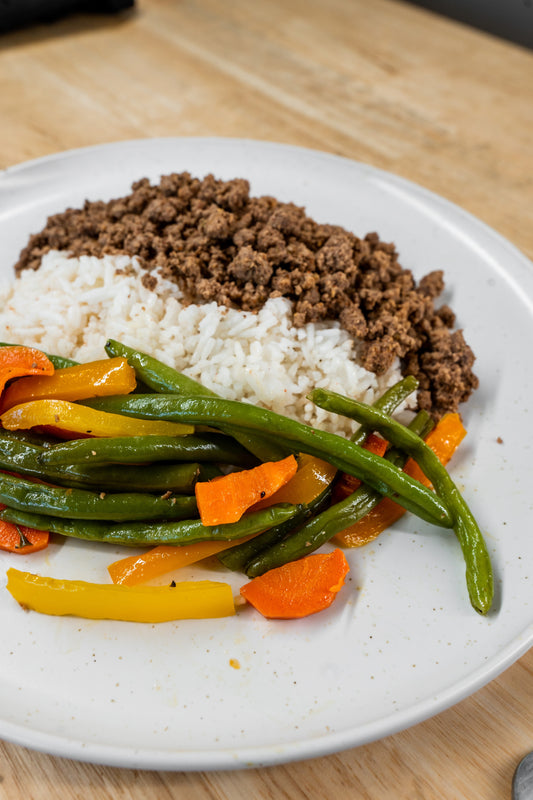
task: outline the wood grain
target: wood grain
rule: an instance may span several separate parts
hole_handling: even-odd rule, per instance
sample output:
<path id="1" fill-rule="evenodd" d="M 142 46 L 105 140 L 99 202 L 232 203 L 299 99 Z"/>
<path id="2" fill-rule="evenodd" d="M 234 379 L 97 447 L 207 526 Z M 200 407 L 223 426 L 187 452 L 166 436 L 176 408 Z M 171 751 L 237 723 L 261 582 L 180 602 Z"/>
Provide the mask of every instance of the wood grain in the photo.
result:
<path id="1" fill-rule="evenodd" d="M 13 33 L 0 39 L 0 168 L 61 150 L 124 139 L 158 136 L 228 136 L 280 141 L 337 153 L 400 174 L 461 205 L 507 237 L 533 259 L 531 211 L 533 200 L 533 53 L 410 5 L 390 0 L 276 0 L 252 3 L 242 0 L 146 0 L 124 17 L 73 17 L 49 26 Z M 251 800 L 269 798 L 393 798 L 400 800 L 498 800 L 509 797 L 512 773 L 520 757 L 533 747 L 532 714 L 533 656 L 532 650 L 495 681 L 455 707 L 411 729 L 357 749 L 311 761 L 265 769 L 206 773 L 162 773 L 110 768 L 55 758 L 6 742 L 0 744 L 0 797 L 15 800 L 33 798 L 187 798 L 191 800 Z"/>

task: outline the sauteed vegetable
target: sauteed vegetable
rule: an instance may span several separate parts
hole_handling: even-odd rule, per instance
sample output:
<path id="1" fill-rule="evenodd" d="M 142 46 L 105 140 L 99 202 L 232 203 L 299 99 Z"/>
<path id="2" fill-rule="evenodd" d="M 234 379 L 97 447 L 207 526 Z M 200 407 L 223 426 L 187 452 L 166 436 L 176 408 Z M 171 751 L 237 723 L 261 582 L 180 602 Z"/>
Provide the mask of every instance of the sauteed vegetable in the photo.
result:
<path id="1" fill-rule="evenodd" d="M 110 564 L 109 573 L 126 594 L 134 585 L 182 565 L 216 554 L 224 566 L 254 578 L 240 594 L 251 601 L 258 585 L 280 596 L 266 604 L 265 616 L 292 617 L 319 611 L 325 563 L 345 564 L 345 559 L 308 556 L 336 536 L 341 536 L 383 502 L 412 512 L 428 523 L 454 530 L 462 549 L 471 604 L 482 615 L 491 607 L 493 587 L 490 559 L 480 529 L 460 492 L 424 437 L 433 424 L 425 412 L 418 413 L 407 427 L 390 416 L 418 386 L 415 378 L 404 378 L 371 406 L 319 388 L 308 395 L 316 405 L 362 423 L 352 441 L 247 403 L 224 400 L 157 360 L 114 341 L 107 342 L 110 370 L 105 362 L 53 368 L 61 357 L 39 355 L 32 363 L 50 364 L 48 376 L 12 378 L 0 398 L 0 481 L 1 523 L 20 533 L 18 552 L 24 552 L 23 529 L 36 529 L 63 536 L 134 546 L 155 545 L 145 556 L 131 556 Z M 108 593 L 74 586 L 12 573 L 8 588 L 20 602 L 47 613 L 90 613 L 91 603 L 78 605 L 71 598 L 107 597 Z M 17 360 L 28 370 L 28 347 L 1 346 L 6 365 Z M 294 585 L 305 576 L 305 601 L 297 602 Z M 344 573 L 328 588 L 330 603 L 344 582 Z M 416 477 L 402 469 L 409 457 L 421 470 Z M 435 429 L 435 434 L 450 422 L 444 418 Z M 120 619 L 139 619 L 133 611 Z M 29 586 L 32 600 L 25 602 Z"/>

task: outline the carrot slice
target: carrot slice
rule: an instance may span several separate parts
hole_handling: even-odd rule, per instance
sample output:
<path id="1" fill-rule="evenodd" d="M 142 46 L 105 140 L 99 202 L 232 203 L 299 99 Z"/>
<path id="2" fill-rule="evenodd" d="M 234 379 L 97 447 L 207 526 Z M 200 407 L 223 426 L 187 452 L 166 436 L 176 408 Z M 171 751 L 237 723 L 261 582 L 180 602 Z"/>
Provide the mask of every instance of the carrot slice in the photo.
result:
<path id="1" fill-rule="evenodd" d="M 246 541 L 258 534 L 253 534 L 233 541 L 204 541 L 185 546 L 158 545 L 145 553 L 137 556 L 129 556 L 111 563 L 108 567 L 108 571 L 114 584 L 119 584 L 127 586 L 134 586 L 158 577 L 170 571 L 192 564 L 216 554 L 226 549 Z"/>
<path id="2" fill-rule="evenodd" d="M 25 526 L 16 524 L 6 521 L 0 520 L 0 549 L 8 552 L 25 555 L 45 549 L 48 545 L 49 541 L 49 532 L 39 530 Z M 0 504 L 0 511 L 6 508 L 5 504 Z"/>
<path id="3" fill-rule="evenodd" d="M 318 612 L 329 607 L 344 584 L 345 577 L 349 570 L 349 565 L 342 551 L 338 548 L 332 552 L 313 554 L 271 570 L 255 578 L 240 589 L 241 596 L 267 618 L 287 619 L 304 617 Z"/>
<path id="4" fill-rule="evenodd" d="M 402 517 L 405 512 L 403 508 L 389 498 L 384 498 L 377 506 L 364 517 L 337 535 L 334 540 L 347 547 L 359 547 L 373 540 L 388 527 Z M 448 413 L 442 417 L 435 427 L 427 436 L 425 441 L 436 454 L 445 466 L 466 435 L 466 431 L 463 425 L 459 413 Z M 415 462 L 410 458 L 405 467 L 406 473 L 415 478 L 428 487 L 429 482 Z"/>
<path id="5" fill-rule="evenodd" d="M 202 524 L 206 526 L 230 523 L 238 521 L 247 509 L 259 501 L 271 496 L 294 476 L 297 470 L 297 460 L 291 455 L 277 462 L 265 462 L 251 469 L 230 473 L 207 482 L 196 482 L 195 493 Z"/>
<path id="6" fill-rule="evenodd" d="M 2 348 L 0 348 L 0 392 L 2 392 L 7 382 L 12 379 L 23 376 L 36 375 L 53 375 L 54 371 L 54 367 L 52 363 L 45 354 L 35 348 L 14 345 Z"/>

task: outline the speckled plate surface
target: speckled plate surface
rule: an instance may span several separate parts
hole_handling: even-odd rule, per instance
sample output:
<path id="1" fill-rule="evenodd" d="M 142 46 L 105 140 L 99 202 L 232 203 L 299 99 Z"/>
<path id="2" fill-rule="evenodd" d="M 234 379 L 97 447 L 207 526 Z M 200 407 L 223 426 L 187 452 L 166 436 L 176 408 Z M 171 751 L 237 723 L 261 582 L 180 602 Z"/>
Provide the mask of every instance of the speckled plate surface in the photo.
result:
<path id="1" fill-rule="evenodd" d="M 351 577 L 329 611 L 300 621 L 267 622 L 249 607 L 226 621 L 190 621 L 156 626 L 47 617 L 22 611 L 5 589 L 5 571 L 10 565 L 55 577 L 105 581 L 107 564 L 119 555 L 120 549 L 69 541 L 30 557 L 0 554 L 0 612 L 4 644 L 0 650 L 0 737 L 66 757 L 116 765 L 163 769 L 214 769 L 266 765 L 322 755 L 365 743 L 408 727 L 454 704 L 492 679 L 527 650 L 533 641 L 532 568 L 533 559 L 532 514 L 531 402 L 533 398 L 530 344 L 533 339 L 533 265 L 503 238 L 462 210 L 401 178 L 335 156 L 287 146 L 249 141 L 210 139 L 164 139 L 127 142 L 64 153 L 11 168 L 0 174 L 0 277 L 11 281 L 12 267 L 29 234 L 42 228 L 47 215 L 90 199 L 105 199 L 127 193 L 133 180 L 185 169 L 199 176 L 212 172 L 219 178 L 248 177 L 254 194 L 268 193 L 303 206 L 319 221 L 341 224 L 360 235 L 374 230 L 397 245 L 401 262 L 419 277 L 433 268 L 446 270 L 446 295 L 476 355 L 480 389 L 463 411 L 469 435 L 450 467 L 484 530 L 495 566 L 496 608 L 484 619 L 469 608 L 462 557 L 454 536 L 406 517 L 371 545 L 349 553 Z M 186 571 L 186 576 L 221 575 L 213 567 Z M 229 577 L 237 590 L 241 579 Z"/>

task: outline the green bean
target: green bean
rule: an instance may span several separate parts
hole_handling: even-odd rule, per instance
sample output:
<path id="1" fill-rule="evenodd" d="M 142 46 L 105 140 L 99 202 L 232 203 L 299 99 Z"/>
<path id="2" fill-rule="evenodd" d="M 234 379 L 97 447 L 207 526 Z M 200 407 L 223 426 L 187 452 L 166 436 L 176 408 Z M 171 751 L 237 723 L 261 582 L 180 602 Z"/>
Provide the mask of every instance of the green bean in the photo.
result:
<path id="1" fill-rule="evenodd" d="M 270 547 L 257 552 L 244 566 L 244 570 L 249 577 L 255 577 L 271 569 L 310 554 L 326 543 L 334 536 L 364 517 L 383 499 L 382 495 L 363 484 L 349 496 L 315 516 L 283 540 L 275 543 Z M 432 423 L 426 411 L 420 411 L 409 425 L 410 429 L 418 435 L 423 436 L 431 429 Z M 407 457 L 395 449 L 391 449 L 385 457 L 398 468 L 403 468 Z M 250 541 L 256 541 L 257 537 Z"/>
<path id="2" fill-rule="evenodd" d="M 66 467 L 61 471 L 57 470 L 49 476 L 55 481 L 65 486 L 68 479 L 70 487 L 80 486 L 97 487 L 105 491 L 114 492 L 146 492 L 150 493 L 171 491 L 173 494 L 186 495 L 193 493 L 195 484 L 199 477 L 203 466 L 197 462 L 185 462 L 181 463 L 144 466 L 128 465 L 102 465 L 94 468 L 76 466 Z"/>
<path id="3" fill-rule="evenodd" d="M 300 528 L 302 524 L 321 509 L 331 493 L 332 483 L 320 495 L 304 507 L 301 514 L 288 522 L 222 552 L 217 557 L 226 567 L 234 571 L 245 571 L 245 566 L 261 553 L 269 550 L 288 537 L 292 538 L 294 530 Z M 414 377 L 409 376 L 388 389 L 375 401 L 375 406 L 388 413 L 394 412 L 397 408 L 418 386 L 418 382 Z M 369 431 L 362 425 L 351 439 L 357 443 L 362 443 Z M 428 417 L 426 413 L 417 415 L 417 430 L 425 428 Z"/>
<path id="4" fill-rule="evenodd" d="M 207 481 L 212 480 L 216 477 L 220 477 L 225 474 L 224 470 L 217 464 L 212 462 L 208 462 L 199 465 L 198 481 Z"/>
<path id="5" fill-rule="evenodd" d="M 47 448 L 59 442 L 58 438 L 47 434 L 37 432 L 33 429 L 21 429 L 12 431 L 1 427 L 0 424 L 0 436 L 4 439 L 9 439 L 15 441 L 37 446 L 42 449 Z"/>
<path id="6" fill-rule="evenodd" d="M 396 446 L 408 453 L 418 464 L 447 506 L 452 517 L 452 526 L 462 549 L 466 570 L 466 582 L 472 606 L 481 614 L 486 614 L 491 607 L 493 596 L 493 577 L 490 557 L 480 529 L 470 509 L 449 474 L 433 451 L 418 437 L 389 417 L 377 410 L 332 392 L 317 389 L 310 393 L 310 399 L 321 407 L 350 417 L 363 424 L 371 426 Z"/>
<path id="7" fill-rule="evenodd" d="M 184 436 L 161 436 L 153 435 L 122 437 L 79 439 L 60 443 L 42 452 L 39 458 L 40 463 L 44 465 L 63 465 L 84 464 L 93 465 L 106 463 L 141 464 L 159 461 L 214 461 L 239 466 L 253 466 L 258 462 L 247 450 L 230 437 L 219 433 L 211 434 L 195 434 Z"/>
<path id="8" fill-rule="evenodd" d="M 43 465 L 70 465 L 86 463 L 92 465 L 104 463 L 150 463 L 154 461 L 175 459 L 184 460 L 216 461 L 237 466 L 253 466 L 256 462 L 247 450 L 230 437 L 219 434 L 197 434 L 182 437 L 156 436 L 121 437 L 73 440 L 59 443 L 43 452 L 39 457 L 39 462 Z M 407 377 L 387 390 L 375 405 L 387 413 L 394 411 L 418 386 L 415 377 Z M 358 444 L 365 438 L 367 431 L 363 427 L 355 435 Z"/>
<path id="9" fill-rule="evenodd" d="M 248 562 L 257 554 L 283 540 L 296 528 L 302 524 L 320 509 L 330 496 L 331 492 L 331 486 L 329 486 L 312 501 L 306 505 L 302 505 L 300 512 L 289 520 L 263 532 L 251 539 L 231 547 L 217 555 L 218 560 L 226 567 L 233 571 L 243 571 Z"/>
<path id="10" fill-rule="evenodd" d="M 400 405 L 418 388 L 418 380 L 413 376 L 406 376 L 385 391 L 374 403 L 373 407 L 379 409 L 384 413 L 389 415 L 395 412 Z M 361 425 L 359 429 L 351 436 L 351 441 L 358 445 L 362 445 L 369 433 L 373 430 L 367 426 Z"/>
<path id="11" fill-rule="evenodd" d="M 37 508 L 45 515 L 86 519 L 121 521 L 126 520 L 167 519 L 183 519 L 195 515 L 196 511 L 195 497 L 174 495 L 169 492 L 159 496 L 139 492 L 117 493 L 96 492 L 78 488 L 67 488 L 36 483 L 4 473 L 0 473 L 0 502 L 8 506 L 22 510 L 31 510 Z"/>
<path id="12" fill-rule="evenodd" d="M 166 419 L 200 425 L 207 425 L 223 430 L 229 427 L 241 429 L 249 433 L 267 432 L 278 441 L 283 441 L 296 452 L 300 451 L 322 458 L 343 471 L 356 476 L 385 496 L 390 496 L 401 505 L 426 521 L 445 527 L 451 527 L 452 518 L 445 504 L 433 492 L 386 461 L 338 435 L 316 429 L 268 410 L 245 403 L 208 397 L 181 397 L 174 395 L 139 395 L 132 397 L 100 398 L 83 402 L 89 406 L 132 416 L 151 419 Z"/>
<path id="13" fill-rule="evenodd" d="M 211 540 L 231 541 L 247 535 L 251 535 L 289 519 L 299 511 L 299 507 L 286 504 L 280 505 L 248 514 L 235 523 L 213 526 L 203 526 L 200 520 L 190 520 L 154 522 L 125 522 L 121 524 L 108 524 L 101 522 L 60 518 L 39 514 L 23 512 L 12 508 L 7 508 L 0 512 L 0 519 L 75 538 L 129 546 L 143 546 L 166 545 L 181 546 Z"/>
<path id="14" fill-rule="evenodd" d="M 181 373 L 153 357 L 129 347 L 113 339 L 109 339 L 106 343 L 105 348 L 108 355 L 126 357 L 129 363 L 135 370 L 137 378 L 153 390 L 159 393 L 170 393 L 185 396 L 191 395 L 219 397 L 214 392 L 195 380 Z M 247 449 L 262 461 L 276 461 L 286 456 L 290 453 L 269 437 L 256 435 L 252 436 L 240 431 L 233 437 Z M 236 432 L 228 430 L 232 434 Z"/>
<path id="15" fill-rule="evenodd" d="M 59 369 L 78 365 L 78 362 L 68 358 L 56 355 L 45 353 L 45 354 L 52 363 L 55 369 Z M 33 345 L 15 345 L 8 343 L 0 342 L 0 347 L 26 346 L 35 347 L 40 350 L 40 348 Z"/>
<path id="16" fill-rule="evenodd" d="M 40 463 L 40 458 L 45 449 L 29 440 L 13 437 L 12 432 L 0 430 L 0 468 L 39 478 L 46 479 L 61 486 L 73 487 L 84 486 L 96 487 L 104 491 L 138 491 L 153 492 L 170 490 L 176 493 L 191 493 L 200 471 L 200 464 L 194 462 L 188 463 L 153 465 L 148 469 L 142 466 L 130 465 L 66 466 L 52 466 Z"/>

